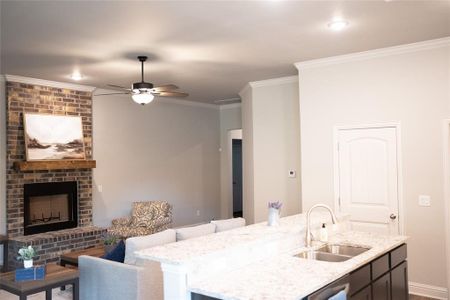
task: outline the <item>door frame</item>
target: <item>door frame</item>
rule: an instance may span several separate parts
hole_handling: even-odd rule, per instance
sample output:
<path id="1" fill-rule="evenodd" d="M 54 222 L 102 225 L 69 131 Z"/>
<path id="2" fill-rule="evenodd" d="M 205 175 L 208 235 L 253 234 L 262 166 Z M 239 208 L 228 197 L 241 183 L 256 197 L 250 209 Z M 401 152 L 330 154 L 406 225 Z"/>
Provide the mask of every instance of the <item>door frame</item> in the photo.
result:
<path id="1" fill-rule="evenodd" d="M 233 217 L 233 183 L 232 185 L 233 179 L 233 169 L 232 146 L 232 140 L 234 139 L 238 139 L 242 140 L 242 129 L 231 129 L 233 130 L 228 130 L 227 135 L 227 157 L 228 161 L 227 188 L 229 196 L 228 199 L 228 213 L 231 218 Z"/>
<path id="2" fill-rule="evenodd" d="M 444 119 L 442 123 L 443 128 L 442 132 L 443 136 L 443 171 L 444 187 L 443 185 L 444 192 L 445 217 L 446 229 L 446 256 L 447 264 L 446 268 L 447 276 L 447 289 L 450 290 L 450 219 L 450 181 L 450 143 L 450 119 Z"/>
<path id="3" fill-rule="evenodd" d="M 396 129 L 397 162 L 397 186 L 398 210 L 399 234 L 404 235 L 405 231 L 406 216 L 405 215 L 403 193 L 403 178 L 401 142 L 401 122 L 386 122 L 384 123 L 372 123 L 344 125 L 335 125 L 333 128 L 333 165 L 334 187 L 334 210 L 341 212 L 341 208 L 339 204 L 340 189 L 339 172 L 339 154 L 338 150 L 339 132 L 341 130 L 363 129 L 386 128 L 392 128 Z"/>

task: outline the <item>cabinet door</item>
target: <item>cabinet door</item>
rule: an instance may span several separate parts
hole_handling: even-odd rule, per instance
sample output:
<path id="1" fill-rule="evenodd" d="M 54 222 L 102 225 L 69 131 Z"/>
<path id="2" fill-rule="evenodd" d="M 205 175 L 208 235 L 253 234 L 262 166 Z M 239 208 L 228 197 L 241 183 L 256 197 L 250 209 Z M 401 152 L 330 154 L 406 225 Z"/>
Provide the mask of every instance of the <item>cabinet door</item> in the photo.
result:
<path id="1" fill-rule="evenodd" d="M 370 300 L 372 299 L 371 294 L 371 287 L 370 285 L 368 286 L 359 292 L 355 294 L 348 299 L 352 300 Z"/>
<path id="2" fill-rule="evenodd" d="M 407 263 L 405 260 L 403 263 L 391 270 L 391 279 L 392 295 L 392 299 L 399 300 L 407 300 L 408 298 L 408 284 L 407 267 Z"/>
<path id="3" fill-rule="evenodd" d="M 372 287 L 373 299 L 380 300 L 390 300 L 391 298 L 391 290 L 390 273 L 388 273 L 383 276 L 377 280 L 372 283 Z"/>

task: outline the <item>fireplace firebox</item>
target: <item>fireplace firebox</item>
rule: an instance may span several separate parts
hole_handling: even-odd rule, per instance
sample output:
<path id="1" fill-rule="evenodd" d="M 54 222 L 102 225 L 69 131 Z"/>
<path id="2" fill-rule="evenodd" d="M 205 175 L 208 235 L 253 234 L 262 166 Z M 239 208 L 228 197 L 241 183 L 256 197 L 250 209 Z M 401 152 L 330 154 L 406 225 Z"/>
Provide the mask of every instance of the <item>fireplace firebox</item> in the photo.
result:
<path id="1" fill-rule="evenodd" d="M 77 181 L 69 182 L 56 182 L 42 183 L 24 184 L 24 235 L 29 235 L 33 234 L 78 227 L 78 202 Z"/>

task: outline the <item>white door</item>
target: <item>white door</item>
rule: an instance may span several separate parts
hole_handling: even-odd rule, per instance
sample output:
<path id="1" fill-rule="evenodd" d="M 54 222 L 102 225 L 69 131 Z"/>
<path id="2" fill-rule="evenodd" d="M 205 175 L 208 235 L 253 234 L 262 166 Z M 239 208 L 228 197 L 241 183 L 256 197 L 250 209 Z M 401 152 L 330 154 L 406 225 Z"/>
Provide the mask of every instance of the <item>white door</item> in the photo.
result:
<path id="1" fill-rule="evenodd" d="M 388 234 L 399 234 L 399 216 L 398 177 L 397 136 L 396 127 L 379 128 L 345 129 L 338 130 L 338 149 L 339 203 L 341 212 L 349 213 L 351 217 L 351 226 L 353 230 L 376 232 Z"/>

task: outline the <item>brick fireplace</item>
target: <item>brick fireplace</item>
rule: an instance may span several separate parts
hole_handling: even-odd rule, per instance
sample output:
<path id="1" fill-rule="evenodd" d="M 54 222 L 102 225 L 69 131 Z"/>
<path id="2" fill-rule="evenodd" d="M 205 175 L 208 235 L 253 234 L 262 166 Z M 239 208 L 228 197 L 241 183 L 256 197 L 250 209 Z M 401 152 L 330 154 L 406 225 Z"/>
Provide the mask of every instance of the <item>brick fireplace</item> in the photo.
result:
<path id="1" fill-rule="evenodd" d="M 75 181 L 66 181 L 62 182 L 53 182 L 24 184 L 24 234 L 27 235 L 78 227 L 78 183 Z"/>
<path id="2" fill-rule="evenodd" d="M 85 168 L 79 169 L 44 169 L 29 171 L 21 171 L 13 167 L 15 163 L 25 161 L 25 148 L 23 118 L 23 113 L 29 112 L 38 113 L 81 116 L 83 127 L 86 158 L 92 160 L 92 92 L 88 91 L 11 81 L 7 78 L 6 88 L 7 110 L 7 145 L 6 178 L 7 232 L 10 240 L 9 247 L 9 267 L 15 267 L 19 266 L 15 258 L 20 247 L 31 244 L 38 250 L 37 264 L 58 261 L 60 254 L 78 249 L 82 249 L 101 243 L 101 236 L 105 230 L 92 225 L 92 169 Z M 54 211 L 42 212 L 42 206 L 51 201 L 59 201 L 53 196 L 65 194 L 57 193 L 49 193 L 50 198 L 45 199 L 39 198 L 30 206 L 30 202 L 25 203 L 25 199 L 30 200 L 29 195 L 25 193 L 25 187 L 28 191 L 35 190 L 41 184 L 41 190 L 50 190 L 51 183 L 59 183 L 63 185 L 70 182 L 75 183 L 76 191 L 76 207 L 72 207 L 74 211 L 70 211 L 70 201 L 67 205 L 60 201 L 60 207 Z M 62 226 L 47 226 L 51 223 L 58 223 L 58 218 L 62 221 Z M 31 207 L 40 212 L 29 215 Z M 76 219 L 69 220 L 75 214 Z"/>

